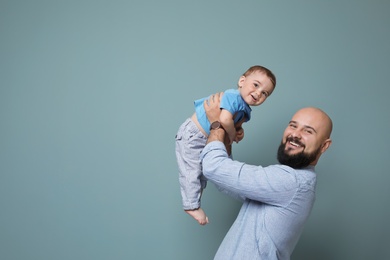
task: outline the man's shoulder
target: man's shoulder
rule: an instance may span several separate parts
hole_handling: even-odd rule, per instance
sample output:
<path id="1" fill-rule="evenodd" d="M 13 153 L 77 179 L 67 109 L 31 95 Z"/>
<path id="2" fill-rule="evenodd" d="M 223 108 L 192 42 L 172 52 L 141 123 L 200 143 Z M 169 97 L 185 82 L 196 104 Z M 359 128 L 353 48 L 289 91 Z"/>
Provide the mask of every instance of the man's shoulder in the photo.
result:
<path id="1" fill-rule="evenodd" d="M 276 175 L 283 176 L 281 175 L 289 176 L 292 181 L 299 183 L 299 186 L 306 186 L 306 184 L 309 184 L 309 186 L 315 186 L 316 182 L 316 174 L 314 170 L 314 167 L 310 166 L 305 168 L 300 169 L 296 169 L 286 165 L 278 164 L 274 164 L 276 165 L 271 165 L 269 171 Z"/>
<path id="2" fill-rule="evenodd" d="M 293 168 L 287 165 L 281 164 L 274 164 L 267 167 L 273 167 L 278 168 L 283 171 L 290 172 L 306 172 L 304 171 L 314 172 L 314 166 L 307 166 L 309 167 L 299 169 Z"/>

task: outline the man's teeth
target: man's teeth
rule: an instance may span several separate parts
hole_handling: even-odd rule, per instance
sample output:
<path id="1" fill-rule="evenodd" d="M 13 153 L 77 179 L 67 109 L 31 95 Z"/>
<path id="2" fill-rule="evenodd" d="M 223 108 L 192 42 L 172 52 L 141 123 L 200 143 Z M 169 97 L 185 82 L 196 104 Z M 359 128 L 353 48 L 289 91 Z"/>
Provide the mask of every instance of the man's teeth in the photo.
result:
<path id="1" fill-rule="evenodd" d="M 290 140 L 290 144 L 296 147 L 299 147 L 300 145 L 294 142 L 291 142 Z"/>

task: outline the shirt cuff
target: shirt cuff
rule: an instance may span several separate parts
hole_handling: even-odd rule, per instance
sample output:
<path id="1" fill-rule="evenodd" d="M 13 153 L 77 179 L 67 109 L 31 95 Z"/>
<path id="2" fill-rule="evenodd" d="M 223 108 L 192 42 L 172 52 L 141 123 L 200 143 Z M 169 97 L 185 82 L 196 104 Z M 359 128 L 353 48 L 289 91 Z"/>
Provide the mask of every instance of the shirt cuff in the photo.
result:
<path id="1" fill-rule="evenodd" d="M 207 144 L 202 151 L 200 155 L 200 160 L 202 161 L 208 152 L 212 151 L 213 150 L 222 150 L 226 152 L 227 154 L 226 148 L 223 142 L 218 141 L 214 141 Z"/>

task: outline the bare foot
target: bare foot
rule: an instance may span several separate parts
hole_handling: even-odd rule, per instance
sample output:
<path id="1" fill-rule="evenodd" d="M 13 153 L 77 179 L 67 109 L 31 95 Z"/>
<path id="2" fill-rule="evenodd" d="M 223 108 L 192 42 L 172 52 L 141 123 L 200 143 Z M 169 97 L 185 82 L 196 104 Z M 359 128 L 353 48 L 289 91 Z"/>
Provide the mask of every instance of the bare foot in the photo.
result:
<path id="1" fill-rule="evenodd" d="M 201 225 L 205 225 L 209 223 L 208 218 L 203 210 L 204 209 L 198 208 L 200 209 L 192 210 L 185 210 L 185 212 L 191 216 Z"/>

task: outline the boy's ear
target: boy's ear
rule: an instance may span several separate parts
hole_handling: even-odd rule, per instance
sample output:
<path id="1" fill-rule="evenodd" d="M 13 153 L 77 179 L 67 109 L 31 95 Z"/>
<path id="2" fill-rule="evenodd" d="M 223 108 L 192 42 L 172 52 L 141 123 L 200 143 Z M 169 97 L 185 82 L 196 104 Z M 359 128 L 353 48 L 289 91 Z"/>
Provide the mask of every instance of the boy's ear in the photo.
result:
<path id="1" fill-rule="evenodd" d="M 245 76 L 241 76 L 238 81 L 238 86 L 241 87 L 242 87 L 242 86 L 245 81 L 246 77 Z"/>

